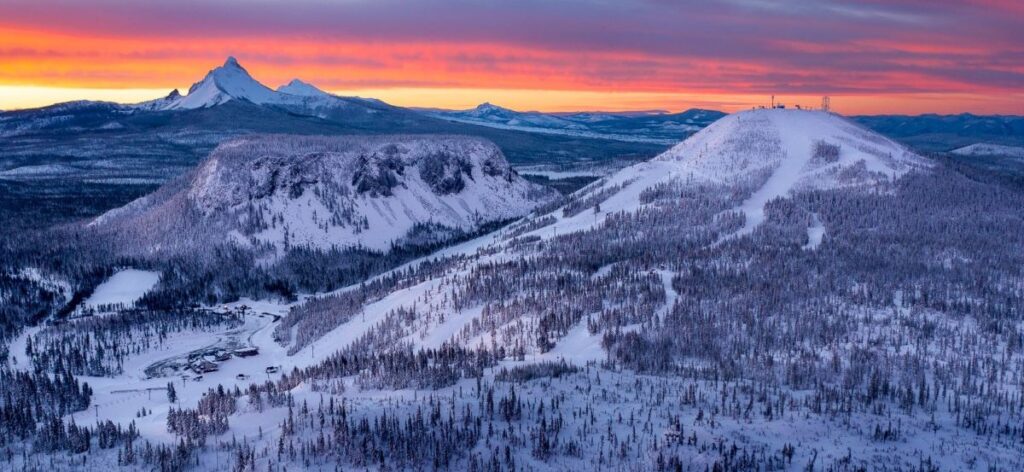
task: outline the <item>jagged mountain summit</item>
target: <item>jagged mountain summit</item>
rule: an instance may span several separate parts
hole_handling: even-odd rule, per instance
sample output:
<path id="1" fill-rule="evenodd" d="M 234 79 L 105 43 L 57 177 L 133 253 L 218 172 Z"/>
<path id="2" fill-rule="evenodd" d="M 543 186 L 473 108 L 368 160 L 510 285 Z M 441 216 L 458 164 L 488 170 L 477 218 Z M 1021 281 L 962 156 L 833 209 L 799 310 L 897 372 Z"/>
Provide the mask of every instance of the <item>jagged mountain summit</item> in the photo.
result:
<path id="1" fill-rule="evenodd" d="M 229 242 L 245 248 L 284 250 L 294 247 L 323 249 L 356 247 L 384 251 L 395 245 L 431 243 L 475 230 L 485 224 L 523 216 L 536 206 L 556 198 L 553 190 L 525 181 L 513 171 L 496 145 L 479 138 L 451 136 L 391 136 L 309 137 L 274 135 L 242 138 L 220 145 L 196 170 L 162 187 L 156 192 L 98 217 L 89 226 L 99 231 L 114 234 L 134 252 L 160 252 Z"/>
<path id="2" fill-rule="evenodd" d="M 202 80 L 190 87 L 188 94 L 168 105 L 165 109 L 187 109 L 204 108 L 218 105 L 233 99 L 241 99 L 257 104 L 275 103 L 281 101 L 281 97 L 272 90 L 252 78 L 234 57 L 228 57 L 223 65 L 210 71 Z"/>
<path id="3" fill-rule="evenodd" d="M 298 79 L 294 79 L 274 90 L 254 79 L 244 67 L 233 57 L 228 57 L 223 65 L 209 71 L 205 77 L 191 86 L 186 95 L 181 95 L 176 89 L 164 98 L 141 103 L 128 108 L 157 111 L 194 110 L 216 107 L 234 101 L 241 101 L 257 105 L 270 105 L 298 111 L 304 111 L 326 118 L 331 109 L 340 109 L 350 113 L 352 108 L 365 108 L 398 110 L 377 100 L 337 96 L 323 91 L 313 85 Z"/>

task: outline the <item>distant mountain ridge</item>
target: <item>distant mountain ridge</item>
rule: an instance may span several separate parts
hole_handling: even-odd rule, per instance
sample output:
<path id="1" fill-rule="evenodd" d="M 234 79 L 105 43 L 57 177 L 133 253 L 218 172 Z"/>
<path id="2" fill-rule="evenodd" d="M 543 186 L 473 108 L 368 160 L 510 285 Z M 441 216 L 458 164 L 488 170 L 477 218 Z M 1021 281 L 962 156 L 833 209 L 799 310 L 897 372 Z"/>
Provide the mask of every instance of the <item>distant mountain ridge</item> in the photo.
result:
<path id="1" fill-rule="evenodd" d="M 1016 146 L 1024 146 L 1024 116 L 1000 115 L 980 115 L 964 113 L 952 115 L 925 114 L 921 115 L 876 115 L 856 116 L 852 119 L 888 137 L 901 141 L 918 149 L 931 152 L 945 152 L 975 143 L 986 143 Z"/>
<path id="2" fill-rule="evenodd" d="M 709 110 L 693 109 L 678 113 L 610 112 L 547 113 L 531 111 L 521 112 L 488 103 L 483 103 L 475 108 L 467 110 L 423 110 L 427 114 L 443 119 L 492 127 L 540 133 L 595 137 L 631 142 L 646 142 L 673 145 L 725 115 L 721 112 Z"/>
<path id="3" fill-rule="evenodd" d="M 498 128 L 540 133 L 602 137 L 618 140 L 674 145 L 726 115 L 721 111 L 698 109 L 692 109 L 677 113 L 653 111 L 645 112 L 568 112 L 548 113 L 531 111 L 521 112 L 484 102 L 476 108 L 465 110 L 423 109 L 426 114 L 448 120 Z M 955 115 L 924 114 L 920 115 L 852 115 L 850 119 L 886 136 L 927 152 L 945 152 L 977 142 L 1005 145 L 1024 146 L 1024 116 L 977 115 L 966 113 Z"/>
<path id="4" fill-rule="evenodd" d="M 1024 158 L 1024 147 L 1018 146 L 1008 146 L 985 143 L 976 143 L 953 150 L 950 153 L 965 156 L 1004 156 L 1020 158 Z"/>

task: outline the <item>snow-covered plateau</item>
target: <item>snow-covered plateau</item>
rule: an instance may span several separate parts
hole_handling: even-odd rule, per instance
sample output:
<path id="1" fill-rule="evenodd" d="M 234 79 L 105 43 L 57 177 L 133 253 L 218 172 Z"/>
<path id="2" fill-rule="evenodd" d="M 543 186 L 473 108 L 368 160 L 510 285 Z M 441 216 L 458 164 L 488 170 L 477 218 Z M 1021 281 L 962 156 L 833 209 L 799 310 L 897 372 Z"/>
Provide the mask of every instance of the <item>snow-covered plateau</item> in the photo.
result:
<path id="1" fill-rule="evenodd" d="M 134 253 L 182 250 L 232 243 L 245 248 L 271 248 L 280 253 L 292 248 L 332 249 L 357 247 L 380 251 L 421 238 L 444 238 L 446 233 L 471 233 L 485 224 L 522 217 L 538 205 L 555 200 L 554 191 L 525 181 L 512 170 L 497 147 L 484 139 L 452 136 L 303 137 L 274 135 L 239 139 L 221 145 L 196 170 L 153 193 L 96 218 L 88 227 L 123 242 Z"/>

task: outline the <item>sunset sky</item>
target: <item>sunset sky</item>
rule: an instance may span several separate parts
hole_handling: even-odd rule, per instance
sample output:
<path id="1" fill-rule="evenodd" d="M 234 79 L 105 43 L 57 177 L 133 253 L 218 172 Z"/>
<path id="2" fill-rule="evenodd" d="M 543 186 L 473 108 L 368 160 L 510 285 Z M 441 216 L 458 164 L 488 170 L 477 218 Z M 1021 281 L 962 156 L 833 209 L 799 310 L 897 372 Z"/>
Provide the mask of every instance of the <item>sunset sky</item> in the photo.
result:
<path id="1" fill-rule="evenodd" d="M 713 108 L 729 111 L 766 103 L 772 93 L 786 103 L 816 105 L 822 95 L 831 95 L 835 108 L 845 113 L 981 113 L 1024 114 L 1024 0 L 869 0 L 865 1 L 743 0 L 703 1 L 645 0 L 142 0 L 0 0 L 0 109 L 24 108 L 83 98 L 130 102 L 156 98 L 177 87 L 183 91 L 232 54 L 260 81 L 274 88 L 296 76 L 334 93 L 374 97 L 402 106 L 467 108 L 486 101 L 513 108 L 551 111 Z"/>

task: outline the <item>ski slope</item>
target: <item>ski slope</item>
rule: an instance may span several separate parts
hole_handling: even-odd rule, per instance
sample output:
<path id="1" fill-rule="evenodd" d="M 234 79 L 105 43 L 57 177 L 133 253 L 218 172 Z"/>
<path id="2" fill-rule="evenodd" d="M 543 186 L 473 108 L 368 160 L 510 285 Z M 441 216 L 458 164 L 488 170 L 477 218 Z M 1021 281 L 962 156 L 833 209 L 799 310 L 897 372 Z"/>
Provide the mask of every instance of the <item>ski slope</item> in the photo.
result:
<path id="1" fill-rule="evenodd" d="M 745 225 L 733 237 L 749 234 L 764 221 L 764 206 L 773 199 L 789 196 L 793 191 L 855 187 L 869 187 L 895 179 L 913 170 L 929 168 L 931 163 L 901 145 L 868 130 L 838 115 L 817 111 L 773 109 L 745 111 L 724 117 L 688 139 L 650 161 L 625 168 L 609 177 L 580 191 L 583 195 L 615 188 L 614 193 L 600 204 L 602 213 L 636 210 L 644 206 L 639 197 L 643 191 L 658 184 L 677 182 L 695 184 L 699 183 L 734 186 L 739 190 L 748 189 L 751 193 L 736 210 L 745 215 Z M 601 220 L 588 211 L 565 219 L 556 211 L 557 222 L 531 233 L 543 237 L 594 228 Z M 814 157 L 814 146 L 820 142 L 840 146 L 839 159 L 828 161 Z"/>

